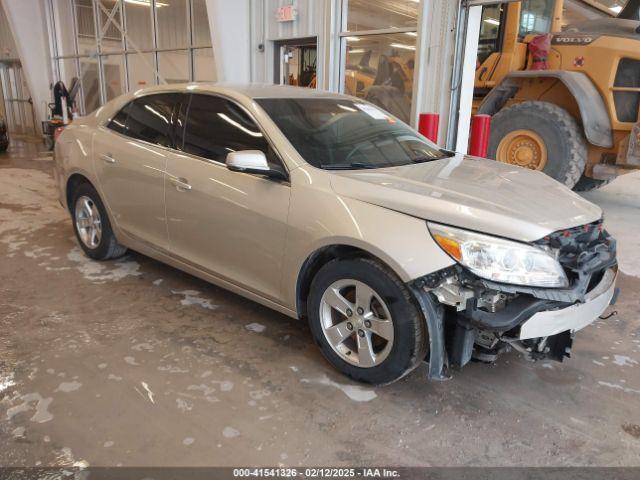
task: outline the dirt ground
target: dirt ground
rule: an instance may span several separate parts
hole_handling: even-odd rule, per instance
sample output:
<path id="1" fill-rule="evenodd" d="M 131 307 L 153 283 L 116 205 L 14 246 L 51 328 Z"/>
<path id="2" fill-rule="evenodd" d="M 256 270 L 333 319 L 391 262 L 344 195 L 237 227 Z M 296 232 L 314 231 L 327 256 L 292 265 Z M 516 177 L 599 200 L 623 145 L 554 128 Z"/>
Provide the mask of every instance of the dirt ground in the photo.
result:
<path id="1" fill-rule="evenodd" d="M 77 466 L 362 465 L 431 466 L 473 465 L 564 466 L 573 465 L 640 466 L 640 264 L 635 257 L 640 235 L 640 175 L 621 179 L 589 197 L 604 207 L 613 234 L 621 239 L 621 293 L 615 317 L 592 324 L 577 335 L 572 358 L 562 364 L 550 362 L 529 363 L 513 352 L 501 357 L 496 365 L 470 364 L 445 383 L 428 382 L 424 365 L 398 383 L 377 389 L 354 384 L 330 368 L 313 344 L 307 326 L 132 251 L 122 260 L 97 264 L 84 257 L 73 236 L 69 218 L 57 202 L 52 176 L 52 158 L 38 143 L 16 142 L 0 162 L 0 466 Z"/>

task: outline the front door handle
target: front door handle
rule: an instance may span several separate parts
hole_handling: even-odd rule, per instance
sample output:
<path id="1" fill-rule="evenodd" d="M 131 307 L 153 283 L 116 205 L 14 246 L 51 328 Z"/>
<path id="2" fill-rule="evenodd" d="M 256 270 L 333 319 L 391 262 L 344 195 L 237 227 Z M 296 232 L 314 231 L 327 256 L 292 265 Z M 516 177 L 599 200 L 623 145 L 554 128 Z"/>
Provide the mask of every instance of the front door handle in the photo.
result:
<path id="1" fill-rule="evenodd" d="M 106 154 L 101 154 L 100 157 L 105 163 L 113 164 L 117 162 L 116 161 L 109 152 Z"/>
<path id="2" fill-rule="evenodd" d="M 172 177 L 170 180 L 173 185 L 175 186 L 178 191 L 189 191 L 193 188 L 192 187 L 188 182 L 188 180 L 184 178 L 180 178 Z"/>

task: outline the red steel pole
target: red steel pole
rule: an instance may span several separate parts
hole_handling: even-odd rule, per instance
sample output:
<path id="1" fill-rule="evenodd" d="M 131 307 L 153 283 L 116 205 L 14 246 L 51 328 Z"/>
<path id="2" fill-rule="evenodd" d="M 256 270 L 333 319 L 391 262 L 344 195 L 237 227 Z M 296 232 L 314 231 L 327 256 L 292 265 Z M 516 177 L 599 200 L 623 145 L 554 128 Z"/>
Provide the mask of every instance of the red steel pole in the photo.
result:
<path id="1" fill-rule="evenodd" d="M 418 129 L 421 134 L 436 144 L 438 140 L 439 120 L 439 114 L 435 113 L 422 113 L 419 117 L 419 125 Z"/>
<path id="2" fill-rule="evenodd" d="M 469 154 L 473 156 L 483 157 L 487 157 L 490 135 L 491 115 L 480 114 L 474 116 L 472 120 L 469 150 Z"/>

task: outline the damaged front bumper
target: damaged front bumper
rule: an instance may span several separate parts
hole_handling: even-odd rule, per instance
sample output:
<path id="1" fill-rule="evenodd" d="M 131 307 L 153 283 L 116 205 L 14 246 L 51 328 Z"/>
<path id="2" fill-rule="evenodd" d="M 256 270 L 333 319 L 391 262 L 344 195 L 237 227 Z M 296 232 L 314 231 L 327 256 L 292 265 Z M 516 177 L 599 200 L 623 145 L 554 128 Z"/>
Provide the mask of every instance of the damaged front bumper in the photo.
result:
<path id="1" fill-rule="evenodd" d="M 617 268 L 609 268 L 605 273 L 602 279 L 595 288 L 585 295 L 585 302 L 576 304 L 563 308 L 535 313 L 531 318 L 523 323 L 520 328 L 519 339 L 524 340 L 534 338 L 553 336 L 566 331 L 575 332 L 585 327 L 597 319 L 611 303 L 616 290 Z"/>
<path id="2" fill-rule="evenodd" d="M 546 358 L 560 361 L 569 356 L 574 333 L 596 320 L 617 297 L 616 281 L 617 277 L 616 242 L 603 230 L 601 221 L 552 234 L 539 242 L 557 252 L 559 261 L 572 281 L 570 287 L 565 289 L 530 287 L 496 283 L 477 277 L 459 265 L 445 269 L 412 282 L 411 286 L 425 313 L 429 330 L 431 349 L 429 356 L 429 377 L 436 379 L 449 378 L 450 366 L 461 367 L 474 358 L 481 361 L 493 362 L 504 351 L 516 349 L 532 361 Z"/>

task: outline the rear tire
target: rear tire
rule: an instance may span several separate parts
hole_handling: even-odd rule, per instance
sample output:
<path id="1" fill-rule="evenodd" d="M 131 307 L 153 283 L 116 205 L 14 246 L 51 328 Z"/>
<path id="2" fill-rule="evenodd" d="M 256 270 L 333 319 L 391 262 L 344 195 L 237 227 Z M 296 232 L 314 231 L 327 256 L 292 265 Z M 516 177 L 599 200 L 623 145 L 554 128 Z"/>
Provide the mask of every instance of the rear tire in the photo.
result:
<path id="1" fill-rule="evenodd" d="M 326 359 L 339 371 L 357 381 L 372 384 L 385 384 L 398 380 L 410 372 L 425 358 L 428 347 L 428 335 L 426 323 L 419 308 L 412 295 L 401 280 L 388 268 L 373 260 L 359 258 L 348 260 L 334 260 L 323 266 L 312 281 L 307 307 L 310 326 L 314 339 Z M 337 298 L 342 312 L 332 307 L 331 302 Z"/>
<path id="2" fill-rule="evenodd" d="M 82 183 L 73 191 L 72 202 L 70 206 L 75 234 L 81 247 L 87 256 L 96 260 L 106 260 L 120 257 L 126 253 L 127 248 L 117 242 L 104 206 L 97 192 L 91 184 Z"/>
<path id="3" fill-rule="evenodd" d="M 587 157 L 587 143 L 580 127 L 574 118 L 565 110 L 551 103 L 538 101 L 526 101 L 501 110 L 493 117 L 489 150 L 489 157 L 507 163 L 538 169 L 572 189 L 577 184 L 584 171 Z M 518 155 L 517 142 L 509 148 L 505 148 L 504 140 L 518 131 L 531 132 L 532 144 L 536 144 L 539 138 L 544 144 L 542 149 L 545 158 L 542 162 L 527 164 L 527 155 L 523 155 L 522 162 Z"/>

